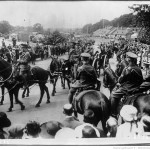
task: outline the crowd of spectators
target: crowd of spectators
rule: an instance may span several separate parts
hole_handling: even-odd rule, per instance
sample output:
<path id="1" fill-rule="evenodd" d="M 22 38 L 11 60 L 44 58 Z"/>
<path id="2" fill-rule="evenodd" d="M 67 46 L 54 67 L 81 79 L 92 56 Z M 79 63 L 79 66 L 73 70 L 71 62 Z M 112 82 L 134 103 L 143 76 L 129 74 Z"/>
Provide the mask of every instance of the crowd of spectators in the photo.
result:
<path id="1" fill-rule="evenodd" d="M 137 110 L 134 106 L 130 105 L 124 105 L 121 110 L 120 114 L 122 121 L 118 122 L 119 121 L 114 119 L 116 118 L 109 118 L 109 119 L 106 124 L 108 131 L 107 135 L 106 133 L 98 127 L 94 126 L 91 121 L 80 122 L 77 118 L 73 116 L 73 109 L 71 104 L 65 104 L 63 108 L 63 112 L 65 116 L 65 119 L 61 122 L 55 121 L 51 121 L 45 122 L 41 124 L 39 122 L 35 121 L 29 121 L 28 123 L 24 124 L 11 124 L 10 120 L 4 112 L 0 112 L 0 139 L 60 139 L 93 138 L 104 138 L 108 137 L 119 138 L 133 138 L 146 137 L 150 136 L 150 118 L 149 116 L 145 114 L 144 113 L 140 120 L 137 114 Z"/>

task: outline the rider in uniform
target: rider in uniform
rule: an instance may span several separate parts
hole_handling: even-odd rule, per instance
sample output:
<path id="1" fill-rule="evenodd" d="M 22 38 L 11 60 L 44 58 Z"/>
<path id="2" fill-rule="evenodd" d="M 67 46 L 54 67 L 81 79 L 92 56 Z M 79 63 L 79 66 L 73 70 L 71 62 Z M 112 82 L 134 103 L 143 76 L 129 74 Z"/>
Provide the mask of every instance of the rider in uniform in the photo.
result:
<path id="1" fill-rule="evenodd" d="M 117 118 L 117 108 L 121 99 L 124 95 L 132 94 L 136 89 L 140 87 L 141 83 L 143 82 L 143 78 L 141 70 L 137 65 L 136 63 L 137 61 L 137 55 L 131 52 L 128 52 L 126 53 L 127 57 L 128 58 L 126 58 L 129 64 L 128 66 L 124 68 L 121 75 L 118 80 L 118 82 L 120 85 L 119 89 L 115 90 L 117 91 L 112 91 L 110 98 L 111 102 L 111 116 Z"/>
<path id="2" fill-rule="evenodd" d="M 19 74 L 21 76 L 22 76 L 24 82 L 24 86 L 27 87 L 27 78 L 30 74 L 30 69 L 29 62 L 31 57 L 30 54 L 27 49 L 24 49 L 25 52 L 20 56 L 20 59 L 18 64 L 19 66 L 19 71 L 20 69 Z"/>
<path id="3" fill-rule="evenodd" d="M 95 87 L 95 85 L 97 82 L 97 75 L 95 70 L 94 67 L 92 67 L 89 63 L 89 62 L 91 55 L 88 53 L 82 53 L 81 56 L 81 60 L 83 64 L 82 66 L 78 68 L 77 73 L 76 81 L 73 85 L 72 83 L 72 88 L 70 89 L 68 97 L 69 103 L 72 103 L 73 99 L 73 97 L 75 93 L 78 88 L 83 87 L 83 88 L 86 87 L 91 86 Z"/>

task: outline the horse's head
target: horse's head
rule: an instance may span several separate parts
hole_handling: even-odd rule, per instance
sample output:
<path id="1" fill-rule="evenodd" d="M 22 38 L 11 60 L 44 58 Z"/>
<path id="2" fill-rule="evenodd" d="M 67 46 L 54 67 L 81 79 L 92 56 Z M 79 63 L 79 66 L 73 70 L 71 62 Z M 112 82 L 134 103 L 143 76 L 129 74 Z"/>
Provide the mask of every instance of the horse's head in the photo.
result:
<path id="1" fill-rule="evenodd" d="M 61 63 L 59 59 L 57 58 L 53 58 L 50 65 L 50 70 L 52 73 L 56 71 L 56 72 L 60 72 L 61 70 Z"/>

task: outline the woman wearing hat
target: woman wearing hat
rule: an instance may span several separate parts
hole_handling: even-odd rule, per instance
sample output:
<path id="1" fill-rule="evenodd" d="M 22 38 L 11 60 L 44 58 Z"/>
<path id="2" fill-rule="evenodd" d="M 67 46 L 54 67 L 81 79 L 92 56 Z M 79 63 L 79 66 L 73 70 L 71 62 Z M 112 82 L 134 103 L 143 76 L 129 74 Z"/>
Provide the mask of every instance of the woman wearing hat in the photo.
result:
<path id="1" fill-rule="evenodd" d="M 117 118 L 117 113 L 118 115 L 117 109 L 120 101 L 123 96 L 126 95 L 132 94 L 138 88 L 139 88 L 143 81 L 143 77 L 141 69 L 137 66 L 136 62 L 137 58 L 137 55 L 131 52 L 127 52 L 126 54 L 127 56 L 126 58 L 129 64 L 128 66 L 124 68 L 121 75 L 118 80 L 118 82 L 120 85 L 119 89 L 112 91 L 110 98 L 111 100 L 111 116 Z"/>
<path id="2" fill-rule="evenodd" d="M 118 127 L 116 137 L 119 138 L 134 138 L 143 136 L 144 131 L 143 128 L 142 124 L 141 123 L 137 121 L 137 112 L 138 112 L 136 108 L 134 106 L 130 105 L 124 105 L 121 110 L 120 112 L 120 116 L 121 116 L 125 123 L 122 124 Z"/>

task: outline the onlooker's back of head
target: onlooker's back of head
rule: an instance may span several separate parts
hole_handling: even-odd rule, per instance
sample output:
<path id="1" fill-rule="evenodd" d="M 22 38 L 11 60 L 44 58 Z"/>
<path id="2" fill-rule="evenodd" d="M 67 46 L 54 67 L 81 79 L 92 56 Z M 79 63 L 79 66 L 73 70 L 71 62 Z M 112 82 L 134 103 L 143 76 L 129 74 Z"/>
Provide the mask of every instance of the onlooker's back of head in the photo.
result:
<path id="1" fill-rule="evenodd" d="M 82 130 L 82 138 L 97 138 L 96 131 L 95 132 L 94 128 L 91 128 L 93 127 L 86 125 L 88 126 L 85 126 Z"/>
<path id="2" fill-rule="evenodd" d="M 34 121 L 29 121 L 31 122 L 27 123 L 26 127 L 26 131 L 27 135 L 37 138 L 35 137 L 38 137 L 40 132 L 41 132 L 40 124 L 38 122 Z"/>
<path id="3" fill-rule="evenodd" d="M 9 137 L 7 138 L 12 139 L 22 139 L 24 133 L 25 125 L 21 124 L 16 124 L 12 126 L 11 126 L 8 131 L 9 133 Z"/>
<path id="4" fill-rule="evenodd" d="M 47 139 L 50 138 L 54 138 L 58 130 L 59 131 L 61 128 L 62 130 L 62 124 L 56 121 L 48 121 L 50 122 L 43 123 L 41 126 L 41 130 L 40 137 Z"/>

